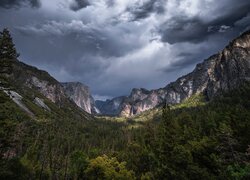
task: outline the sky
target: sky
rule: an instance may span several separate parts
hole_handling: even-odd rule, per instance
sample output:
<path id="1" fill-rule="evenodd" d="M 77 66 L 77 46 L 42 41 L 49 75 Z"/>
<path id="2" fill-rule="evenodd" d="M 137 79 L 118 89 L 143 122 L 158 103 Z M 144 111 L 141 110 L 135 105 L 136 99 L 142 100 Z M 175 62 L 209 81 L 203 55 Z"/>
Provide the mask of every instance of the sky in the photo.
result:
<path id="1" fill-rule="evenodd" d="M 162 87 L 193 70 L 196 64 L 223 49 L 231 40 L 250 28 L 250 0 L 244 0 L 126 0 L 0 0 L 0 29 L 7 27 L 11 32 L 18 51 L 21 55 L 19 59 L 26 63 L 47 71 L 59 81 L 64 82 L 78 81 L 88 85 L 96 99 L 104 99 L 124 95 L 129 95 L 132 88 L 139 88 L 156 89 Z"/>

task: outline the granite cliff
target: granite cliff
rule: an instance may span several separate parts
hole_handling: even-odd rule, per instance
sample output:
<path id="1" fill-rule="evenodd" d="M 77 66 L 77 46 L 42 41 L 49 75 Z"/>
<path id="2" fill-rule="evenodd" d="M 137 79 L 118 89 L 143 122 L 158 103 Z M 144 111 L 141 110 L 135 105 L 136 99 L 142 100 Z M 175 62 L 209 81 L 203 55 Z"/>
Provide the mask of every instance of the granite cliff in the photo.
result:
<path id="1" fill-rule="evenodd" d="M 79 82 L 68 82 L 66 83 L 61 83 L 67 95 L 71 100 L 75 102 L 77 106 L 78 106 L 87 112 L 91 114 L 98 114 L 99 112 L 100 111 L 96 108 L 94 99 L 91 94 L 89 87 Z"/>

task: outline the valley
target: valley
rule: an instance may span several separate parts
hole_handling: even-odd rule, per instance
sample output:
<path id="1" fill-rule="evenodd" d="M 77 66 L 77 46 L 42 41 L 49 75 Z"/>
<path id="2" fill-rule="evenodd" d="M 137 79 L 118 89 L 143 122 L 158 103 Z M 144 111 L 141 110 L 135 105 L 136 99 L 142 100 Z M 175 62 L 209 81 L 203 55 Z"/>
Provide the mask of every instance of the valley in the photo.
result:
<path id="1" fill-rule="evenodd" d="M 193 72 L 176 80 L 162 88 L 150 91 L 145 89 L 133 89 L 129 96 L 120 97 L 104 102 L 94 100 L 88 87 L 80 83 L 60 83 L 48 73 L 19 61 L 15 52 L 9 50 L 0 52 L 0 88 L 0 179 L 248 179 L 250 175 L 250 83 L 250 32 L 247 31 L 231 42 L 225 49 L 196 66 Z"/>

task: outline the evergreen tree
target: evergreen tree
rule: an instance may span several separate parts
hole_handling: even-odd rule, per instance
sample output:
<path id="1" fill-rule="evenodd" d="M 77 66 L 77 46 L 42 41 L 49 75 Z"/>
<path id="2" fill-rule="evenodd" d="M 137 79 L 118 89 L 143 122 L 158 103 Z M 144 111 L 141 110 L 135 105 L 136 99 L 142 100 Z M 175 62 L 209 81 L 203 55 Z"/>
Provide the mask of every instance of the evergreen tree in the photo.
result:
<path id="1" fill-rule="evenodd" d="M 0 34 L 0 58 L 2 59 L 6 58 L 7 59 L 15 59 L 20 56 L 19 55 L 16 51 L 15 46 L 15 45 L 12 40 L 12 38 L 8 29 L 6 27 Z"/>

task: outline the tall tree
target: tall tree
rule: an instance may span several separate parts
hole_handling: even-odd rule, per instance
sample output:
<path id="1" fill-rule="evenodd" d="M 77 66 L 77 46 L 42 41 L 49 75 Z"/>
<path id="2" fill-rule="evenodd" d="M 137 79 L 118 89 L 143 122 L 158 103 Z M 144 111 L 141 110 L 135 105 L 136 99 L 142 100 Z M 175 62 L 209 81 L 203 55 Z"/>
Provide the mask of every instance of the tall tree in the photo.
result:
<path id="1" fill-rule="evenodd" d="M 6 27 L 0 34 L 0 58 L 3 59 L 3 58 L 10 59 L 15 59 L 20 56 L 19 55 L 16 50 L 15 45 L 13 42 L 11 35 L 8 29 Z"/>

